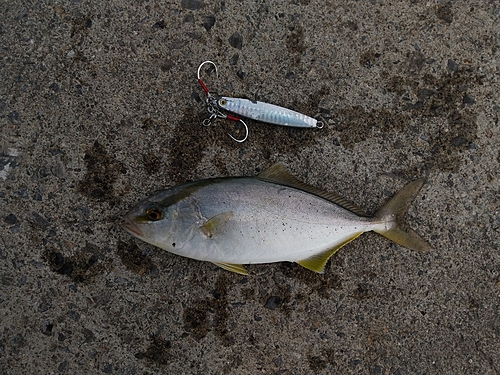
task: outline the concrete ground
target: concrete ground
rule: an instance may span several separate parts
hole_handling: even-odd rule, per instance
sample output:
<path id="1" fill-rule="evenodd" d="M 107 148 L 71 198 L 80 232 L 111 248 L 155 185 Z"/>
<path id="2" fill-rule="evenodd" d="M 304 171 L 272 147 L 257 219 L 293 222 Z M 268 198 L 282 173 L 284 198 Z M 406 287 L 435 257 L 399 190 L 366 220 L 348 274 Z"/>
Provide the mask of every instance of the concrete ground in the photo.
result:
<path id="1" fill-rule="evenodd" d="M 500 374 L 500 126 L 500 3 L 496 1 L 462 1 L 232 0 L 100 1 L 75 0 L 47 1 L 8 0 L 0 4 L 0 374 Z M 217 176 L 253 175 L 279 161 L 302 181 L 340 194 L 371 213 L 409 181 L 425 176 L 426 184 L 407 215 L 409 224 L 433 245 L 434 251 L 422 254 L 396 245 L 374 233 L 365 234 L 333 255 L 323 276 L 289 263 L 248 266 L 249 276 L 236 275 L 210 264 L 176 256 L 134 239 L 117 225 L 120 218 L 140 200 L 160 190 L 188 181 Z M 219 79 L 208 68 L 201 71 L 208 87 L 222 94 L 272 102 L 323 119 L 324 129 L 292 129 L 249 121 L 250 139 L 241 145 L 230 140 L 226 132 L 242 135 L 233 122 L 219 120 L 209 127 L 200 126 L 207 115 L 196 76 L 198 64 L 208 59 L 218 63 Z"/>

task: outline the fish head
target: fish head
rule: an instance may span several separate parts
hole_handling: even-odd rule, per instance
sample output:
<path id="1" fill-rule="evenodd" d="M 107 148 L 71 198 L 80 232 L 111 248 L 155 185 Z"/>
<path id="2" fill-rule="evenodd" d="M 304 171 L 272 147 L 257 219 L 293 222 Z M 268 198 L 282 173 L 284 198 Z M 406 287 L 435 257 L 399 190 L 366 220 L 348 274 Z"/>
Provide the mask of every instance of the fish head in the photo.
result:
<path id="1" fill-rule="evenodd" d="M 172 215 L 171 210 L 160 203 L 155 201 L 145 200 L 130 210 L 123 218 L 121 225 L 128 233 L 135 237 L 153 245 L 170 250 L 165 245 L 169 243 L 169 238 L 172 226 Z"/>

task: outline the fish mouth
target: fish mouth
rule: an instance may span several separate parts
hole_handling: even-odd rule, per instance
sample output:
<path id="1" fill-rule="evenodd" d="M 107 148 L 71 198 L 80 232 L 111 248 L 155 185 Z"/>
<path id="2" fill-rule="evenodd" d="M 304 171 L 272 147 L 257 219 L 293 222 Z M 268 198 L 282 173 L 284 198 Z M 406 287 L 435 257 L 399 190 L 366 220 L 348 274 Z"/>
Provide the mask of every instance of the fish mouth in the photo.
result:
<path id="1" fill-rule="evenodd" d="M 135 222 L 127 218 L 125 218 L 120 224 L 126 231 L 133 235 L 137 237 L 142 237 L 143 233 Z"/>

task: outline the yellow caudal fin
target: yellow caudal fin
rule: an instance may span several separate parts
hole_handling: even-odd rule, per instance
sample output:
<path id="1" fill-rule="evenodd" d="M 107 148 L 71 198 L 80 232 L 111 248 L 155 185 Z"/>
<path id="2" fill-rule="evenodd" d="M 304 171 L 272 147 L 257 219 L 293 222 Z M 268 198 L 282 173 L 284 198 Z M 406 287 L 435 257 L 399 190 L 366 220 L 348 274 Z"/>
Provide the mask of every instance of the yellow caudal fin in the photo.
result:
<path id="1" fill-rule="evenodd" d="M 414 231 L 408 228 L 402 229 L 403 219 L 409 205 L 417 195 L 424 183 L 423 178 L 410 183 L 401 190 L 375 214 L 376 218 L 386 223 L 386 229 L 374 231 L 396 243 L 412 250 L 425 251 L 433 249 L 423 238 Z"/>

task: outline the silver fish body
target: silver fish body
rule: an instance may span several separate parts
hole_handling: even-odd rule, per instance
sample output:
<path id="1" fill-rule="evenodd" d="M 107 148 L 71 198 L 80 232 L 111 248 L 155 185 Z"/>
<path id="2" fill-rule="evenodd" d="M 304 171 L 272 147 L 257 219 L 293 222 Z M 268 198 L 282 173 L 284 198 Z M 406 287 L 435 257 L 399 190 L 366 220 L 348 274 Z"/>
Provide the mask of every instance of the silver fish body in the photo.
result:
<path id="1" fill-rule="evenodd" d="M 317 120 L 313 118 L 298 112 L 272 104 L 245 99 L 225 97 L 220 97 L 217 102 L 218 106 L 221 108 L 244 117 L 263 122 L 273 124 L 285 126 L 309 128 L 321 127 Z"/>
<path id="2" fill-rule="evenodd" d="M 245 274 L 243 264 L 266 263 L 285 261 L 296 262 L 316 272 L 322 272 L 329 257 L 342 246 L 364 232 L 375 231 L 407 246 L 422 250 L 430 247 L 414 232 L 404 232 L 397 227 L 396 214 L 392 209 L 372 217 L 360 216 L 361 211 L 338 197 L 301 183 L 287 173 L 278 165 L 256 177 L 237 177 L 211 179 L 188 183 L 159 193 L 138 204 L 126 215 L 123 226 L 130 233 L 140 239 L 173 253 L 195 259 L 212 262 L 226 269 Z M 409 195 L 414 196 L 422 184 L 418 184 Z M 394 236 L 386 235 L 395 231 Z"/>

